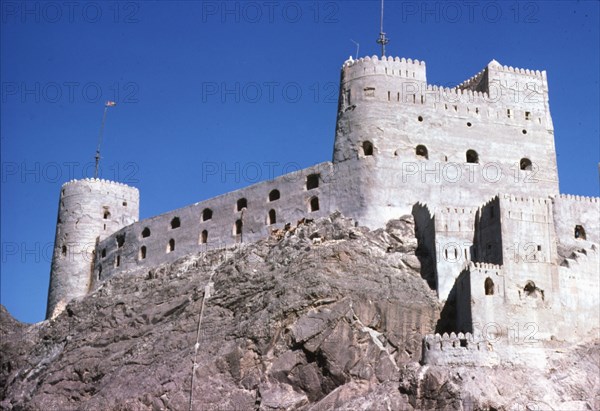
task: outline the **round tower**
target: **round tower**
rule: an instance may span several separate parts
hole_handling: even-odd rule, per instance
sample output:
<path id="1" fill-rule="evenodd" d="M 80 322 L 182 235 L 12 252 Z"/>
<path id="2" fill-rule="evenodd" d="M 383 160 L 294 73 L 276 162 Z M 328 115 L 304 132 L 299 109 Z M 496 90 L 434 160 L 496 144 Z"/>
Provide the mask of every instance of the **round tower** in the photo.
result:
<path id="1" fill-rule="evenodd" d="M 62 186 L 58 210 L 58 216 L 49 287 L 46 318 L 56 317 L 71 299 L 86 295 L 90 286 L 96 243 L 118 230 L 139 220 L 139 194 L 138 189 L 120 183 L 98 179 L 86 179 L 67 182 Z"/>

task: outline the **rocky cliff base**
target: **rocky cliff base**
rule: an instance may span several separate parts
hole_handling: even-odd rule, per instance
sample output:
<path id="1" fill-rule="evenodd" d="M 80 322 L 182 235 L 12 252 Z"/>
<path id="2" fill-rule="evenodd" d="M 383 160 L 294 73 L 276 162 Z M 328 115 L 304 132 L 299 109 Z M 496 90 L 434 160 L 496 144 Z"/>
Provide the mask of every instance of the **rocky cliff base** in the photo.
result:
<path id="1" fill-rule="evenodd" d="M 391 221 L 385 230 L 369 231 L 338 215 L 313 222 L 304 221 L 261 242 L 232 249 L 207 251 L 146 272 L 114 277 L 84 299 L 72 301 L 57 319 L 31 325 L 19 324 L 2 308 L 0 312 L 1 349 L 0 408 L 6 410 L 337 410 L 600 410 L 599 342 L 553 350 L 546 368 L 511 365 L 510 361 L 494 367 L 420 365 L 422 336 L 435 331 L 441 309 L 435 294 L 421 277 L 411 217 Z"/>

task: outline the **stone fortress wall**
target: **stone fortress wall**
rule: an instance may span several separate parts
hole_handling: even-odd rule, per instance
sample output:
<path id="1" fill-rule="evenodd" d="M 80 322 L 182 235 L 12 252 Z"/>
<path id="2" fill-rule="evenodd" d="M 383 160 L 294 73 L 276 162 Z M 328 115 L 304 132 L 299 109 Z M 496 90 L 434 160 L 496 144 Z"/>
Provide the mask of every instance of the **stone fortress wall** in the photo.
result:
<path id="1" fill-rule="evenodd" d="M 273 230 L 282 229 L 287 224 L 295 224 L 302 218 L 315 218 L 327 215 L 335 208 L 331 194 L 332 164 L 326 162 L 267 181 L 263 182 L 141 221 L 123 228 L 98 243 L 96 260 L 94 266 L 93 285 L 117 273 L 147 270 L 160 264 L 173 261 L 187 254 L 226 247 L 243 242 L 252 242 L 268 236 Z"/>
<path id="2" fill-rule="evenodd" d="M 400 213 L 409 212 L 416 199 L 435 207 L 453 206 L 476 207 L 498 193 L 507 192 L 521 195 L 545 197 L 558 194 L 558 178 L 554 148 L 553 128 L 547 101 L 548 97 L 545 73 L 506 68 L 492 61 L 485 70 L 488 86 L 479 85 L 480 91 L 457 87 L 453 89 L 427 85 L 424 62 L 400 59 L 369 57 L 358 60 L 347 61 L 342 68 L 340 96 L 333 162 L 348 163 L 348 168 L 361 177 L 362 183 L 353 195 L 365 200 L 367 206 L 354 215 L 367 226 L 378 226 Z"/>
<path id="3" fill-rule="evenodd" d="M 589 290 L 598 290 L 599 199 L 559 195 L 552 121 L 549 109 L 546 73 L 505 67 L 492 60 L 484 70 L 453 89 L 427 85 L 425 63 L 408 59 L 370 57 L 347 61 L 342 68 L 333 162 L 326 162 L 138 222 L 138 190 L 102 180 L 84 180 L 67 183 L 64 189 L 77 191 L 60 206 L 47 317 L 55 316 L 69 299 L 84 295 L 112 275 L 144 272 L 189 254 L 258 240 L 304 218 L 317 218 L 338 211 L 373 229 L 383 226 L 388 220 L 408 214 L 414 215 L 423 277 L 443 301 L 451 301 L 457 308 L 450 322 L 454 331 L 471 332 L 477 338 L 482 338 L 475 325 L 496 321 L 505 324 L 532 321 L 539 325 L 539 336 L 548 339 L 560 334 L 577 337 L 593 331 L 598 321 L 598 298 L 589 295 Z M 96 245 L 76 254 L 68 264 L 61 254 L 66 232 L 71 241 Z M 434 349 L 428 350 L 430 361 L 451 361 Z M 70 225 L 62 224 L 64 213 L 71 214 Z M 578 332 L 564 333 L 571 323 Z"/>
<path id="4" fill-rule="evenodd" d="M 86 295 L 91 288 L 90 271 L 94 265 L 97 242 L 107 238 L 114 238 L 114 233 L 124 227 L 130 226 L 139 219 L 139 193 L 137 189 L 123 184 L 104 180 L 87 179 L 64 183 L 60 195 L 47 308 L 47 318 L 53 317 L 63 310 L 69 299 Z"/>

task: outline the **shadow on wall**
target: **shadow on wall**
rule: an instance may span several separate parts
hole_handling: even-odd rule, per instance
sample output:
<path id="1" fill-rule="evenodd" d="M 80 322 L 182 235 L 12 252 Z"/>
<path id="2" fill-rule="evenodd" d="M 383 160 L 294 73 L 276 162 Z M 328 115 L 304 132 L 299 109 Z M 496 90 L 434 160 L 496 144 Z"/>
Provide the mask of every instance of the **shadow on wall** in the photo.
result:
<path id="1" fill-rule="evenodd" d="M 457 333 L 462 332 L 473 332 L 473 325 L 471 307 L 471 290 L 470 273 L 469 269 L 464 269 L 457 278 L 441 311 L 439 320 L 437 321 L 435 332 L 440 334 L 453 332 Z"/>
<path id="2" fill-rule="evenodd" d="M 435 239 L 435 221 L 426 205 L 416 203 L 412 209 L 412 213 L 415 223 L 415 235 L 418 245 L 415 253 L 421 265 L 421 276 L 428 284 L 432 290 L 437 290 L 436 256 Z"/>

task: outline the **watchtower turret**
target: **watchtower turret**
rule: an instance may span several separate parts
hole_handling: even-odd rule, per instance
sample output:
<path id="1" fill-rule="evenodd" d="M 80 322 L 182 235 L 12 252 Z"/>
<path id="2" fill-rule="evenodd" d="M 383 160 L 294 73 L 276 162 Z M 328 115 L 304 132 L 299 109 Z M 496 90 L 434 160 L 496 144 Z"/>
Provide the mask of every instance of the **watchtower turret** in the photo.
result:
<path id="1" fill-rule="evenodd" d="M 120 183 L 97 179 L 73 180 L 64 184 L 61 189 L 54 249 L 51 269 L 46 318 L 52 318 L 58 315 L 65 307 L 69 300 L 86 294 L 90 286 L 96 243 L 120 229 L 139 220 L 139 193 L 137 189 Z"/>

